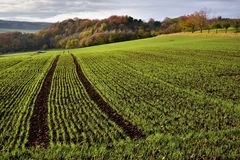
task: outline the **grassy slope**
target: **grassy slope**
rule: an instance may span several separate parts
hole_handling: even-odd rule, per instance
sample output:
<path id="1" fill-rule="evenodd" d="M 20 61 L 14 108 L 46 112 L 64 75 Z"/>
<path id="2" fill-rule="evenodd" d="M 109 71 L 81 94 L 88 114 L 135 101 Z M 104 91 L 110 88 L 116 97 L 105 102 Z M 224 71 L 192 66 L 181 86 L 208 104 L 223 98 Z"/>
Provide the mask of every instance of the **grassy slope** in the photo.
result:
<path id="1" fill-rule="evenodd" d="M 110 52 L 111 54 L 111 51 L 120 50 L 140 50 L 144 49 L 145 50 L 154 48 L 161 49 L 182 49 L 186 50 L 188 49 L 211 50 L 235 50 L 239 51 L 240 49 L 239 41 L 240 39 L 240 34 L 199 34 L 183 33 L 180 33 L 176 34 L 172 34 L 164 36 L 165 35 L 141 40 L 137 40 L 117 43 L 97 46 L 84 48 L 80 49 L 75 49 L 71 52 L 87 53 L 91 52 L 100 53 L 104 51 Z"/>
<path id="2" fill-rule="evenodd" d="M 3 158 L 35 158 L 40 159 L 44 158 L 48 159 L 73 158 L 86 158 L 86 157 L 103 159 L 130 158 L 140 159 L 151 158 L 153 159 L 158 158 L 166 158 L 177 159 L 186 157 L 195 159 L 200 157 L 205 158 L 209 157 L 214 158 L 240 158 L 240 141 L 239 137 L 240 131 L 239 127 L 234 129 L 230 129 L 223 131 L 215 131 L 190 133 L 186 135 L 177 135 L 173 136 L 169 134 L 164 134 L 158 133 L 154 135 L 150 135 L 147 139 L 135 141 L 128 140 L 117 142 L 109 147 L 107 144 L 98 144 L 90 146 L 86 145 L 82 146 L 57 146 L 47 149 L 37 148 L 39 149 L 31 149 L 15 150 L 10 153 L 2 153 Z M 78 53 L 85 56 L 90 55 L 100 55 L 104 54 L 109 55 L 116 55 L 125 51 L 130 52 L 140 52 L 144 51 L 155 52 L 173 51 L 173 55 L 177 52 L 185 52 L 194 51 L 193 54 L 210 52 L 210 54 L 223 56 L 226 55 L 225 61 L 232 62 L 237 65 L 239 65 L 240 41 L 240 37 L 235 35 L 227 35 L 223 34 L 213 35 L 200 34 L 197 36 L 176 34 L 178 35 L 162 36 L 148 39 L 112 44 L 79 49 L 72 50 L 73 53 Z M 0 59 L 5 60 L 8 58 L 14 58 L 20 55 L 3 55 Z M 35 53 L 28 53 L 23 56 L 28 56 Z M 55 54 L 58 52 L 49 52 L 49 54 Z M 235 104 L 239 107 L 239 103 Z M 218 63 L 221 63 L 221 58 Z"/>
<path id="3" fill-rule="evenodd" d="M 171 79 L 166 81 L 174 81 L 172 76 L 177 73 L 176 68 L 180 71 L 185 71 L 187 65 L 190 73 L 191 72 L 194 74 L 189 76 L 195 76 L 195 72 L 199 70 L 199 72 L 204 69 L 210 74 L 216 72 L 213 78 L 220 80 L 217 76 L 221 75 L 221 74 L 225 76 L 233 74 L 234 75 L 239 75 L 239 66 L 240 36 L 235 34 L 175 34 L 176 35 L 163 36 L 142 40 L 133 41 L 125 43 L 112 44 L 75 50 L 71 51 L 74 53 L 79 53 L 80 55 L 84 55 L 92 57 L 97 56 L 101 57 L 103 55 L 107 57 L 115 56 L 116 58 L 120 57 L 128 63 L 135 63 L 139 66 L 135 66 L 138 70 L 143 70 L 143 72 L 147 72 L 146 67 L 152 67 L 150 66 L 167 68 L 166 64 L 167 65 L 172 65 L 172 61 L 176 60 L 175 66 L 170 66 L 169 71 L 171 75 L 166 75 Z M 150 64 L 144 63 L 144 66 L 140 66 L 142 64 L 139 60 L 143 56 L 149 59 L 146 62 L 150 61 L 151 63 L 155 62 L 155 64 Z M 151 75 L 151 73 L 147 73 L 148 75 L 153 76 L 162 70 L 152 70 L 154 75 Z M 161 64 L 156 63 L 162 62 L 160 58 L 165 58 L 164 60 L 165 66 L 161 66 Z M 180 87 L 185 88 L 190 86 L 185 86 L 180 84 Z M 130 56 L 136 59 L 131 60 L 128 55 L 132 55 Z M 228 99 L 222 96 L 221 99 Z M 195 89 L 197 88 L 190 87 L 190 89 Z M 192 82 L 197 79 L 192 79 L 191 82 Z M 239 102 L 239 98 L 238 96 L 237 102 Z M 126 57 L 121 57 L 123 55 Z"/>

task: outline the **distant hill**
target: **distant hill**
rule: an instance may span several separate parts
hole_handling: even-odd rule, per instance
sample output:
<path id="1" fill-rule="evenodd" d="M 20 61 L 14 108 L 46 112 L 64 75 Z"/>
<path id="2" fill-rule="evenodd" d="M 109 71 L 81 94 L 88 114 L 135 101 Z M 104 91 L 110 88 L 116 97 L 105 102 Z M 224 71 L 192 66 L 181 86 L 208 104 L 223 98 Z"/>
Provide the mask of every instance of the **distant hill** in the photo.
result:
<path id="1" fill-rule="evenodd" d="M 37 30 L 21 29 L 12 29 L 4 28 L 0 28 L 0 33 L 12 32 L 16 32 L 27 33 L 34 33 L 39 31 L 39 29 Z"/>
<path id="2" fill-rule="evenodd" d="M 41 22 L 32 22 L 16 21 L 10 21 L 0 20 L 0 32 L 13 31 L 24 31 L 22 32 L 27 31 L 32 32 L 34 31 L 43 29 L 48 27 L 52 24 L 51 23 Z"/>

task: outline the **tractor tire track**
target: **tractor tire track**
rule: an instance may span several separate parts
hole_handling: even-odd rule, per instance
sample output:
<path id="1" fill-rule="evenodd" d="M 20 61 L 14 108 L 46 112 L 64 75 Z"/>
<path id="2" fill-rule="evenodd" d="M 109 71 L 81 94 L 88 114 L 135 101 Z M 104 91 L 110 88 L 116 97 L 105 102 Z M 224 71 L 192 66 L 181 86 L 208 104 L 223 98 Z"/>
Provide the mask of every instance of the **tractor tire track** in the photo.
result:
<path id="1" fill-rule="evenodd" d="M 101 96 L 95 89 L 88 79 L 86 77 L 83 72 L 79 63 L 78 62 L 76 57 L 72 54 L 73 59 L 75 64 L 77 73 L 79 78 L 86 90 L 89 96 L 97 105 L 109 118 L 111 120 L 117 124 L 120 128 L 122 128 L 126 135 L 133 139 L 137 139 L 140 138 L 145 137 L 144 133 L 135 126 L 125 119 L 112 108 Z"/>
<path id="2" fill-rule="evenodd" d="M 51 88 L 52 79 L 56 68 L 57 67 L 57 63 L 59 59 L 59 54 L 54 60 L 51 67 L 48 72 L 45 78 L 39 93 L 38 92 L 37 98 L 35 102 L 35 106 L 34 107 L 32 116 L 30 120 L 30 127 L 28 135 L 28 141 L 26 145 L 28 147 L 38 146 L 47 147 L 49 144 L 50 139 L 49 137 L 48 118 L 48 96 L 50 92 Z"/>

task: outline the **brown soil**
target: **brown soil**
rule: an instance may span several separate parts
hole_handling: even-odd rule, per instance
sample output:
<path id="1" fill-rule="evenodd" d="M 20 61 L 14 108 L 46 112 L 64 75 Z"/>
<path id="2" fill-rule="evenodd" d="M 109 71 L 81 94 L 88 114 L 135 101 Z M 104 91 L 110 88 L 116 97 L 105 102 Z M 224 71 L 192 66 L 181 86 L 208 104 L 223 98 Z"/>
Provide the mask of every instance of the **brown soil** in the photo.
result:
<path id="1" fill-rule="evenodd" d="M 126 135 L 133 139 L 135 139 L 140 138 L 145 136 L 144 133 L 135 126 L 125 119 L 112 108 L 102 97 L 95 89 L 85 76 L 75 56 L 73 55 L 72 55 L 74 62 L 76 66 L 77 73 L 79 78 L 83 84 L 87 92 L 90 97 L 105 114 L 114 122 L 120 127 L 122 128 Z"/>
<path id="2" fill-rule="evenodd" d="M 59 55 L 58 55 L 53 62 L 52 65 L 45 78 L 40 91 L 35 102 L 35 105 L 32 116 L 30 120 L 30 127 L 28 135 L 29 135 L 27 144 L 25 145 L 28 147 L 36 146 L 41 145 L 39 146 L 47 147 L 49 144 L 49 136 L 48 119 L 47 121 L 48 115 L 48 96 L 50 92 L 52 79 L 54 74 L 54 72 L 57 66 L 58 58 L 59 60 Z"/>

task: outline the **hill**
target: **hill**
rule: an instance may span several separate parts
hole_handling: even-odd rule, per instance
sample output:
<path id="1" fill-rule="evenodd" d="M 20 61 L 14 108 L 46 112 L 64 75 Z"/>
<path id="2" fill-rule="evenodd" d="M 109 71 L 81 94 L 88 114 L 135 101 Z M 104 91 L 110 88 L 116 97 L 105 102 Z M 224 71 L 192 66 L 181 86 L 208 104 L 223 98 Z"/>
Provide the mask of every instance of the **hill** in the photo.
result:
<path id="1" fill-rule="evenodd" d="M 0 20 L 0 29 L 5 29 L 6 32 L 8 28 L 11 31 L 26 30 L 30 30 L 34 31 L 43 29 L 50 26 L 51 24 L 52 23 L 40 22 L 33 22 L 17 21 L 10 21 Z"/>
<path id="2" fill-rule="evenodd" d="M 38 35 L 43 35 L 50 41 L 46 44 L 51 48 L 66 48 L 66 49 L 82 47 L 108 43 L 115 42 L 144 38 L 155 36 L 159 34 L 161 22 L 152 20 L 148 21 L 150 22 L 145 22 L 140 19 L 135 19 L 129 16 L 112 16 L 108 18 L 101 20 L 79 19 L 77 18 L 73 19 L 69 19 L 62 22 L 56 23 L 45 29 L 40 31 Z"/>
<path id="3" fill-rule="evenodd" d="M 28 33 L 34 33 L 40 31 L 38 30 L 34 30 L 20 29 L 14 29 L 0 28 L 0 34 L 3 33 L 11 32 L 15 32 Z"/>

